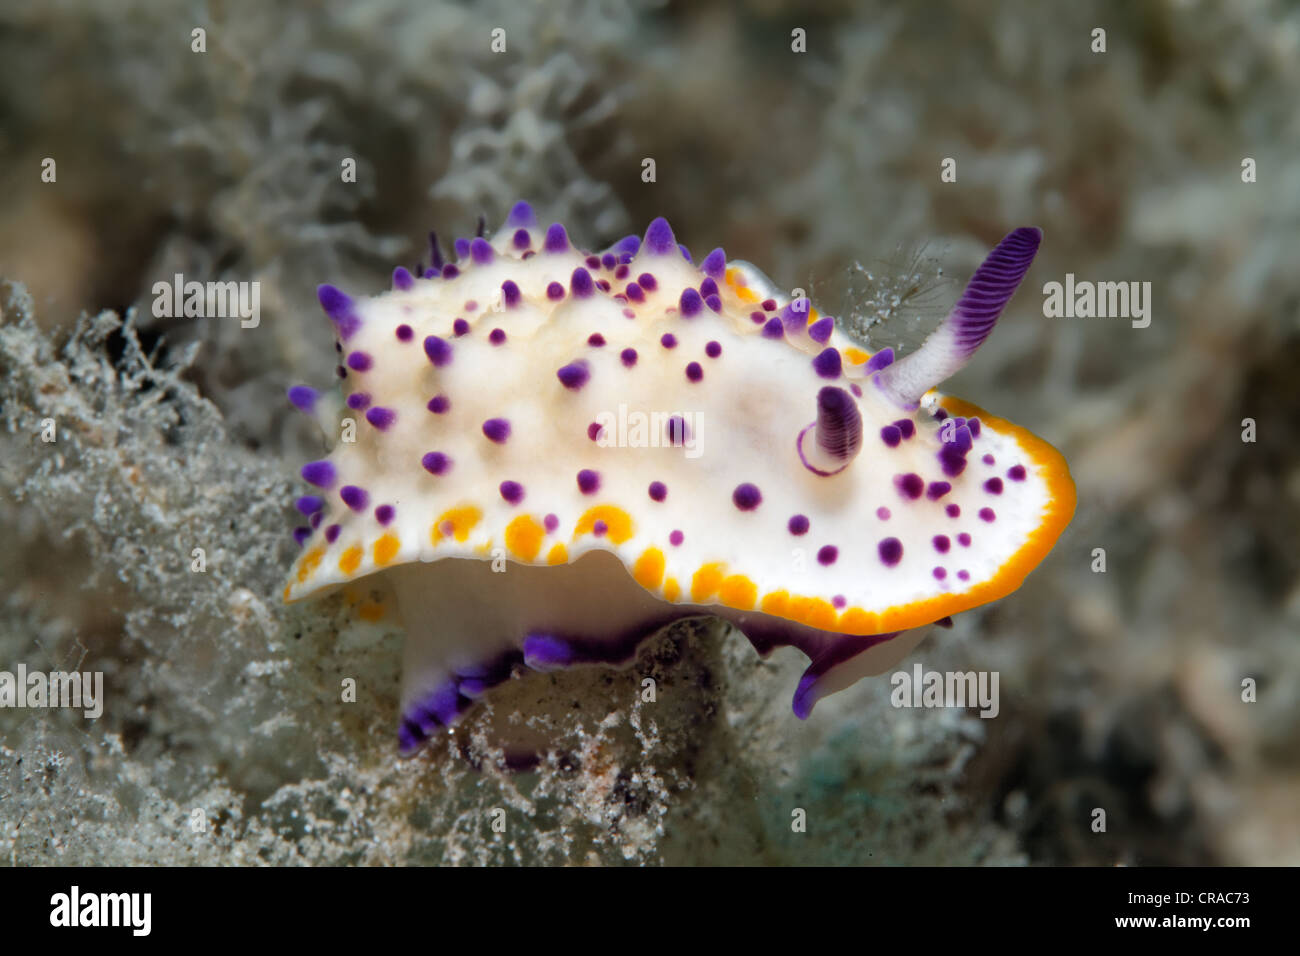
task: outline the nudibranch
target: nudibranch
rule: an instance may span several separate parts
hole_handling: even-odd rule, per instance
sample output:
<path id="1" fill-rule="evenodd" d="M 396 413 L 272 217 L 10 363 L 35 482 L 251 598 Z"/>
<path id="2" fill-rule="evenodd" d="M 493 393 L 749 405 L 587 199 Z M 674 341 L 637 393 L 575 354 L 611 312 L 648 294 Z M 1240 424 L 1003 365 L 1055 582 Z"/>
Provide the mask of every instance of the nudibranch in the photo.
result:
<path id="1" fill-rule="evenodd" d="M 318 299 L 335 327 L 342 401 L 301 385 L 289 390 L 292 402 L 344 435 L 328 456 L 301 469 L 312 490 L 296 503 L 308 522 L 294 532 L 302 548 L 284 593 L 291 602 L 364 578 L 391 593 L 406 630 L 398 742 L 406 753 L 454 722 L 517 667 L 541 670 L 631 660 L 640 642 L 682 617 L 716 616 L 735 624 L 762 654 L 792 644 L 811 659 L 792 700 L 795 715 L 805 719 L 822 696 L 894 666 L 932 625 L 1013 592 L 1046 555 L 1074 513 L 1075 490 L 1062 455 L 1024 429 L 934 390 L 982 344 L 1030 266 L 1042 234 L 1032 227 L 1011 231 L 979 267 L 951 312 L 922 345 L 897 361 L 888 347 L 871 354 L 805 298 L 790 300 L 754 267 L 714 249 L 696 265 L 663 218 L 596 255 L 576 248 L 563 224 L 540 225 L 530 205 L 520 202 L 493 238 L 458 239 L 450 262 L 432 235 L 430 266 L 394 270 L 391 291 L 361 299 L 322 284 Z"/>

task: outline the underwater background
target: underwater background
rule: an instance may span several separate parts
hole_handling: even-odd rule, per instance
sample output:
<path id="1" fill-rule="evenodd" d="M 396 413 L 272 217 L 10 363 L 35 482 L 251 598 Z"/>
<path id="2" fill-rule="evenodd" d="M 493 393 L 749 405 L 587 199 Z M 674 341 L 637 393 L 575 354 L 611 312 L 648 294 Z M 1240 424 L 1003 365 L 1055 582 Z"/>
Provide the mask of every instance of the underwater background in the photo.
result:
<path id="1" fill-rule="evenodd" d="M 102 670 L 104 714 L 0 708 L 0 862 L 39 864 L 1300 864 L 1300 111 L 1300 8 L 1288 2 L 698 2 L 217 2 L 0 0 L 0 670 Z M 401 634 L 357 619 L 344 597 L 283 607 L 298 465 L 323 451 L 320 434 L 284 400 L 288 384 L 328 381 L 336 358 L 313 290 L 326 281 L 363 295 L 386 289 L 391 268 L 424 258 L 426 234 L 471 235 L 481 213 L 494 226 L 521 197 L 587 248 L 601 248 L 662 214 L 692 250 L 723 246 L 883 347 L 910 350 L 938 323 L 985 252 L 1013 226 L 1039 225 L 1046 236 L 1030 275 L 975 361 L 942 388 L 1017 421 L 1064 452 L 1080 491 L 1074 523 L 1020 590 L 931 633 L 901 667 L 1000 673 L 1000 710 L 893 708 L 885 674 L 824 700 L 806 723 L 789 711 L 803 659 L 790 648 L 761 660 L 738 632 L 696 623 L 649 643 L 631 670 L 593 669 L 528 678 L 534 709 L 553 725 L 557 749 L 535 774 L 495 772 L 471 721 L 456 743 L 399 760 L 395 734 Z M 261 320 L 153 317 L 151 287 L 174 276 L 260 283 Z M 1150 320 L 1045 317 L 1042 284 L 1076 278 L 1151 283 Z M 653 705 L 636 693 L 647 674 L 662 688 Z"/>

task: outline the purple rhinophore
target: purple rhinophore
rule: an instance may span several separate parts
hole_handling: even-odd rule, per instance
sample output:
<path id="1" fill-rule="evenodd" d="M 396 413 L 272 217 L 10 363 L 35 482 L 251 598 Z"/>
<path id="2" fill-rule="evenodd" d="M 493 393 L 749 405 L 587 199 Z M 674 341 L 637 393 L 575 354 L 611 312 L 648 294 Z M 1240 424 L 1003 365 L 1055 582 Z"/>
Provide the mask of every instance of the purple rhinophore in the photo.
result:
<path id="1" fill-rule="evenodd" d="M 836 348 L 828 347 L 819 353 L 813 360 L 812 365 L 817 374 L 822 378 L 833 379 L 840 377 L 842 370 L 842 363 L 840 353 Z"/>
<path id="2" fill-rule="evenodd" d="M 543 246 L 544 252 L 555 253 L 566 251 L 569 247 L 569 241 L 564 226 L 556 222 L 548 228 L 546 233 Z"/>
<path id="3" fill-rule="evenodd" d="M 325 459 L 306 463 L 302 468 L 300 473 L 302 478 L 310 484 L 328 490 L 337 482 L 337 472 L 331 461 Z"/>
<path id="4" fill-rule="evenodd" d="M 881 540 L 878 544 L 878 551 L 881 561 L 887 566 L 892 567 L 899 564 L 902 558 L 903 550 L 901 541 L 895 537 L 890 537 Z"/>
<path id="5" fill-rule="evenodd" d="M 295 503 L 295 507 L 299 512 L 305 516 L 309 516 L 320 510 L 323 506 L 324 500 L 321 496 L 313 495 L 305 495 L 298 498 Z"/>
<path id="6" fill-rule="evenodd" d="M 620 354 L 621 361 L 624 366 L 630 368 L 636 365 L 638 356 L 636 350 L 632 348 L 625 348 Z"/>
<path id="7" fill-rule="evenodd" d="M 502 284 L 503 299 L 504 305 L 508 308 L 513 308 L 517 306 L 521 300 L 521 292 L 517 283 L 513 280 L 506 279 Z"/>
<path id="8" fill-rule="evenodd" d="M 561 367 L 557 372 L 557 378 L 566 389 L 575 390 L 581 389 L 590 379 L 590 372 L 585 360 L 579 360 Z"/>
<path id="9" fill-rule="evenodd" d="M 693 361 L 688 363 L 685 369 L 685 373 L 688 380 L 694 383 L 701 381 L 704 375 L 702 365 L 697 362 Z"/>
<path id="10" fill-rule="evenodd" d="M 394 424 L 397 418 L 396 411 L 390 408 L 379 406 L 374 406 L 366 411 L 365 418 L 374 427 L 382 431 L 387 429 Z"/>
<path id="11" fill-rule="evenodd" d="M 927 487 L 926 492 L 926 496 L 929 500 L 936 501 L 951 491 L 952 487 L 950 483 L 945 481 L 936 481 L 930 483 Z"/>
<path id="12" fill-rule="evenodd" d="M 492 442 L 501 444 L 507 441 L 511 432 L 510 422 L 504 418 L 493 418 L 485 421 L 482 426 L 482 433 Z"/>
<path id="13" fill-rule="evenodd" d="M 820 389 L 817 397 L 818 411 L 816 429 L 817 446 L 835 461 L 848 462 L 859 452 L 863 439 L 863 422 L 857 404 L 849 393 L 838 387 L 828 386 Z"/>
<path id="14" fill-rule="evenodd" d="M 521 483 L 511 480 L 505 480 L 499 486 L 499 491 L 502 498 L 508 503 L 512 505 L 516 505 L 523 500 L 525 492 L 524 487 Z"/>
<path id="15" fill-rule="evenodd" d="M 885 347 L 873 355 L 864 366 L 864 371 L 867 375 L 884 368 L 892 364 L 894 360 L 894 352 L 892 347 Z"/>
<path id="16" fill-rule="evenodd" d="M 1034 258 L 1042 238 L 1041 230 L 1031 227 L 1021 227 L 1010 232 L 989 255 L 975 272 L 945 323 L 952 323 L 953 345 L 957 355 L 963 358 L 970 356 L 989 335 L 998 317 L 1024 277 Z"/>
<path id="17" fill-rule="evenodd" d="M 599 489 L 601 482 L 599 473 L 591 469 L 582 469 L 577 474 L 577 485 L 582 494 L 592 494 Z"/>
<path id="18" fill-rule="evenodd" d="M 925 487 L 924 480 L 917 473 L 895 475 L 894 483 L 900 494 L 906 499 L 913 500 L 920 498 Z"/>
<path id="19" fill-rule="evenodd" d="M 451 362 L 453 357 L 453 348 L 447 340 L 435 335 L 431 335 L 424 339 L 423 346 L 427 356 L 434 366 L 439 367 L 445 366 Z"/>
<path id="20" fill-rule="evenodd" d="M 705 274 L 715 279 L 721 279 L 725 273 L 726 259 L 724 250 L 719 247 L 711 251 L 703 260 L 700 267 Z"/>
<path id="21" fill-rule="evenodd" d="M 392 284 L 394 289 L 403 291 L 411 289 L 414 284 L 414 278 L 409 270 L 402 266 L 398 266 L 393 270 L 392 277 Z"/>
<path id="22" fill-rule="evenodd" d="M 733 492 L 733 502 L 738 509 L 744 511 L 751 511 L 757 508 L 762 502 L 761 490 L 754 484 L 746 482 L 737 486 Z"/>
<path id="23" fill-rule="evenodd" d="M 315 389 L 305 385 L 296 385 L 288 389 L 287 396 L 293 406 L 306 413 L 312 413 L 319 394 Z"/>
<path id="24" fill-rule="evenodd" d="M 830 339 L 834 329 L 834 319 L 828 315 L 819 319 L 808 327 L 808 333 L 813 341 L 824 345 Z"/>
<path id="25" fill-rule="evenodd" d="M 667 486 L 661 481 L 656 481 L 651 482 L 648 488 L 649 497 L 654 501 L 661 502 L 665 500 L 667 495 Z"/>
<path id="26" fill-rule="evenodd" d="M 451 466 L 452 462 L 449 456 L 441 452 L 430 452 L 422 456 L 421 463 L 425 470 L 434 475 L 441 475 L 446 473 Z"/>
<path id="27" fill-rule="evenodd" d="M 369 501 L 369 495 L 363 488 L 353 485 L 345 485 L 340 490 L 340 497 L 349 508 L 358 512 L 365 510 Z"/>
<path id="28" fill-rule="evenodd" d="M 681 294 L 679 301 L 679 308 L 682 318 L 691 318 L 699 314 L 703 307 L 703 302 L 699 293 L 696 289 L 688 287 Z"/>
<path id="29" fill-rule="evenodd" d="M 570 288 L 574 296 L 578 298 L 590 297 L 594 291 L 594 284 L 591 276 L 586 268 L 579 266 L 572 272 Z"/>

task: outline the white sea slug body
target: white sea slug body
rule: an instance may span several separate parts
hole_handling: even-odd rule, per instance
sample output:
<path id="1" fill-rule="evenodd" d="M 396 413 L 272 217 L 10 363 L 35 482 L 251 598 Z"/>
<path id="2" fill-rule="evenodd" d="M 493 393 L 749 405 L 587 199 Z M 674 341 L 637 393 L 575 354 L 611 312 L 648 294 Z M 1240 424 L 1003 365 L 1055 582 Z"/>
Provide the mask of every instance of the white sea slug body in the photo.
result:
<path id="1" fill-rule="evenodd" d="M 297 502 L 310 524 L 295 532 L 303 547 L 284 593 L 292 601 L 374 574 L 390 587 L 407 630 L 399 738 L 406 753 L 457 718 L 518 665 L 539 669 L 627 661 L 639 643 L 675 619 L 711 615 L 733 621 L 762 653 L 793 644 L 812 661 L 794 696 L 794 711 L 805 718 L 819 697 L 895 665 L 933 623 L 1011 592 L 1048 552 L 1074 512 L 1074 488 L 1061 455 L 1024 430 L 932 390 L 975 352 L 1029 267 L 1041 235 L 1032 228 L 1010 232 L 979 269 L 950 315 L 920 348 L 895 363 L 890 350 L 868 355 L 804 300 L 786 301 L 756 270 L 715 250 L 694 266 L 662 218 L 598 256 L 576 250 L 559 223 L 540 230 L 529 205 L 520 202 L 494 239 L 457 240 L 457 263 L 444 264 L 435 239 L 433 266 L 418 279 L 399 267 L 392 292 L 361 300 L 322 285 L 320 300 L 337 327 L 347 416 L 357 419 L 356 436 L 301 472 L 317 490 Z M 290 399 L 309 410 L 318 396 L 297 386 Z"/>

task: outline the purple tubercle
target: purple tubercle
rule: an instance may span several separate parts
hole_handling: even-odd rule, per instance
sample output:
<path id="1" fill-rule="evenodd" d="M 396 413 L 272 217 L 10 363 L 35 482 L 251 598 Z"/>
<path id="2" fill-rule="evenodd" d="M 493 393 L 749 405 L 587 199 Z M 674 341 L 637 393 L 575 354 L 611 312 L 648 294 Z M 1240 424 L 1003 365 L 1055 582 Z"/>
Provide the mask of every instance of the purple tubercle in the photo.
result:
<path id="1" fill-rule="evenodd" d="M 909 439 L 915 434 L 915 425 L 911 419 L 901 419 L 891 423 L 899 429 L 901 435 L 904 440 Z"/>
<path id="2" fill-rule="evenodd" d="M 374 406 L 366 411 L 365 418 L 370 424 L 381 431 L 386 430 L 396 422 L 397 415 L 395 410 L 380 406 Z"/>
<path id="3" fill-rule="evenodd" d="M 894 360 L 894 352 L 892 347 L 885 347 L 873 355 L 864 366 L 864 373 L 869 374 L 884 368 L 892 364 Z"/>
<path id="4" fill-rule="evenodd" d="M 552 301 L 557 301 L 563 298 L 565 293 L 564 288 L 558 281 L 551 281 L 547 287 L 547 298 Z"/>
<path id="5" fill-rule="evenodd" d="M 722 304 L 720 296 L 717 293 L 706 296 L 704 299 L 704 303 L 709 309 L 715 313 L 720 313 L 722 309 Z"/>
<path id="6" fill-rule="evenodd" d="M 808 327 L 808 334 L 813 341 L 824 345 L 830 339 L 834 329 L 834 320 L 829 315 L 819 319 Z"/>
<path id="7" fill-rule="evenodd" d="M 992 522 L 996 520 L 996 515 L 993 509 L 986 507 L 979 509 L 978 515 L 980 519 L 986 522 Z"/>
<path id="8" fill-rule="evenodd" d="M 633 282 L 628 284 L 624 293 L 629 300 L 640 303 L 644 301 L 645 296 L 639 284 Z"/>
<path id="9" fill-rule="evenodd" d="M 937 456 L 944 474 L 949 477 L 957 477 L 965 470 L 966 464 L 965 456 L 950 444 L 944 444 Z"/>
<path id="10" fill-rule="evenodd" d="M 453 359 L 453 348 L 447 340 L 435 335 L 431 335 L 424 339 L 423 346 L 427 356 L 434 366 L 441 367 L 448 365 Z"/>
<path id="11" fill-rule="evenodd" d="M 402 266 L 398 266 L 393 270 L 392 277 L 392 284 L 394 289 L 402 291 L 410 290 L 414 285 L 414 278 L 409 270 Z"/>
<path id="12" fill-rule="evenodd" d="M 701 381 L 704 375 L 702 365 L 698 362 L 693 361 L 688 363 L 685 369 L 685 373 L 688 380 L 694 383 Z"/>
<path id="13" fill-rule="evenodd" d="M 325 489 L 333 487 L 337 480 L 337 473 L 333 463 L 325 459 L 306 463 L 302 468 L 300 473 L 302 478 L 310 484 Z"/>
<path id="14" fill-rule="evenodd" d="M 654 501 L 661 502 L 665 500 L 667 495 L 667 486 L 661 481 L 652 481 L 648 488 L 649 497 Z"/>
<path id="15" fill-rule="evenodd" d="M 346 365 L 351 369 L 358 372 L 365 372 L 370 370 L 373 366 L 373 360 L 368 353 L 361 351 L 353 351 L 347 356 Z"/>
<path id="16" fill-rule="evenodd" d="M 669 541 L 672 546 L 676 547 L 681 545 L 684 540 L 684 535 L 682 531 L 678 530 L 673 530 L 669 536 Z"/>
<path id="17" fill-rule="evenodd" d="M 624 366 L 630 368 L 636 365 L 638 357 L 636 350 L 632 348 L 625 348 L 620 354 L 620 358 Z"/>
<path id="18" fill-rule="evenodd" d="M 525 492 L 523 485 L 516 481 L 510 480 L 502 482 L 499 487 L 499 491 L 502 498 L 511 505 L 516 505 L 523 500 Z"/>
<path id="19" fill-rule="evenodd" d="M 369 501 L 369 495 L 363 488 L 353 485 L 345 485 L 340 490 L 340 497 L 351 510 L 359 512 L 365 510 Z"/>
<path id="20" fill-rule="evenodd" d="M 460 274 L 460 270 L 456 265 L 448 263 L 442 267 L 440 275 L 444 279 L 451 279 L 455 278 Z"/>
<path id="21" fill-rule="evenodd" d="M 553 533 L 559 527 L 559 520 L 558 516 L 552 513 L 548 513 L 544 518 L 543 523 L 544 528 L 547 533 Z"/>
<path id="22" fill-rule="evenodd" d="M 680 315 L 684 318 L 692 318 L 700 313 L 703 307 L 703 301 L 698 291 L 693 288 L 688 287 L 681 293 L 679 304 Z"/>
<path id="23" fill-rule="evenodd" d="M 1017 481 L 1025 481 L 1027 473 L 1023 465 L 1018 464 L 1011 467 L 1007 472 L 1007 476 L 1010 480 Z"/>
<path id="24" fill-rule="evenodd" d="M 901 560 L 903 552 L 902 542 L 897 537 L 888 537 L 878 542 L 878 553 L 882 563 L 889 567 L 897 566 Z"/>
<path id="25" fill-rule="evenodd" d="M 894 482 L 895 486 L 901 496 L 909 500 L 914 500 L 920 498 L 926 485 L 920 475 L 913 473 L 895 475 Z"/>
<path id="26" fill-rule="evenodd" d="M 700 267 L 705 274 L 715 279 L 721 279 L 725 273 L 726 259 L 724 250 L 719 247 L 711 251 L 703 260 Z"/>
<path id="27" fill-rule="evenodd" d="M 495 252 L 491 245 L 483 238 L 476 237 L 469 243 L 469 254 L 473 261 L 478 264 L 487 264 L 491 262 L 495 256 Z"/>
<path id="28" fill-rule="evenodd" d="M 466 335 L 471 331 L 471 327 L 468 321 L 461 317 L 457 317 L 453 323 L 453 334 L 457 337 L 462 337 Z"/>
<path id="29" fill-rule="evenodd" d="M 781 309 L 779 315 L 787 332 L 792 335 L 798 335 L 807 329 L 811 305 L 810 300 L 804 296 L 793 300 Z"/>
<path id="30" fill-rule="evenodd" d="M 489 342 L 494 346 L 500 346 L 506 342 L 507 336 L 504 330 L 500 328 L 494 328 L 489 334 Z"/>
<path id="31" fill-rule="evenodd" d="M 833 545 L 826 545 L 819 549 L 817 556 L 818 562 L 824 566 L 828 566 L 835 563 L 838 557 L 838 548 Z"/>
<path id="32" fill-rule="evenodd" d="M 820 352 L 813 360 L 813 368 L 820 377 L 831 379 L 837 379 L 842 373 L 842 363 L 839 351 L 831 346 Z"/>
<path id="33" fill-rule="evenodd" d="M 592 347 L 602 347 L 606 345 L 606 341 L 603 335 L 599 333 L 592 333 L 587 340 L 588 345 Z"/>
<path id="34" fill-rule="evenodd" d="M 796 536 L 801 536 L 807 533 L 810 527 L 810 521 L 805 515 L 797 514 L 790 518 L 787 525 L 789 533 Z"/>
<path id="35" fill-rule="evenodd" d="M 318 300 L 326 314 L 335 324 L 341 338 L 346 341 L 360 328 L 360 319 L 356 314 L 353 300 L 335 286 L 328 284 L 322 284 L 317 287 Z"/>
<path id="36" fill-rule="evenodd" d="M 701 297 L 706 298 L 712 295 L 720 293 L 716 281 L 710 277 L 703 280 L 699 287 L 699 293 Z"/>
<path id="37" fill-rule="evenodd" d="M 671 228 L 666 219 L 659 217 L 652 221 L 647 228 L 643 245 L 644 251 L 651 255 L 665 255 L 672 251 L 677 245 Z"/>
<path id="38" fill-rule="evenodd" d="M 773 317 L 766 322 L 762 330 L 762 334 L 765 338 L 774 339 L 780 339 L 784 337 L 785 332 L 781 319 L 777 317 Z"/>
<path id="39" fill-rule="evenodd" d="M 721 355 L 722 351 L 721 343 L 714 341 L 710 341 L 706 344 L 705 351 L 706 355 L 710 358 L 716 359 Z"/>
<path id="40" fill-rule="evenodd" d="M 531 245 L 531 235 L 527 229 L 521 228 L 516 230 L 512 237 L 512 241 L 515 248 L 521 250 L 528 249 Z"/>
<path id="41" fill-rule="evenodd" d="M 374 512 L 375 517 L 379 524 L 386 526 L 391 523 L 395 515 L 395 510 L 393 506 L 388 504 L 384 504 L 377 507 Z"/>
<path id="42" fill-rule="evenodd" d="M 738 509 L 744 511 L 753 511 L 762 503 L 762 495 L 760 489 L 754 484 L 746 482 L 737 486 L 733 492 L 733 502 Z"/>
<path id="43" fill-rule="evenodd" d="M 550 253 L 557 253 L 566 251 L 569 247 L 569 241 L 564 226 L 558 222 L 548 227 L 545 237 L 543 247 L 544 251 Z"/>
<path id="44" fill-rule="evenodd" d="M 677 344 L 677 337 L 671 333 L 665 333 L 660 340 L 661 346 L 666 349 L 670 349 L 675 348 Z"/>
<path id="45" fill-rule="evenodd" d="M 639 275 L 636 281 L 641 288 L 649 292 L 654 292 L 657 288 L 657 281 L 653 275 L 647 272 Z"/>
<path id="46" fill-rule="evenodd" d="M 641 242 L 640 237 L 633 235 L 628 235 L 616 243 L 612 248 L 620 257 L 635 255 L 639 249 Z"/>
<path id="47" fill-rule="evenodd" d="M 601 480 L 599 473 L 590 469 L 582 469 L 577 474 L 577 485 L 582 494 L 593 494 L 600 488 Z"/>
<path id="48" fill-rule="evenodd" d="M 482 426 L 482 433 L 491 441 L 498 444 L 506 443 L 511 433 L 511 425 L 507 418 L 493 418 L 485 421 Z"/>
<path id="49" fill-rule="evenodd" d="M 944 535 L 937 535 L 932 538 L 932 543 L 936 551 L 940 553 L 947 553 L 951 547 L 951 542 L 948 536 Z"/>
<path id="50" fill-rule="evenodd" d="M 575 269 L 572 274 L 570 286 L 572 293 L 576 298 L 588 298 L 594 293 L 594 284 L 591 276 L 587 269 L 580 266 Z"/>
<path id="51" fill-rule="evenodd" d="M 439 394 L 430 399 L 426 406 L 429 411 L 435 414 L 444 414 L 450 409 L 450 399 L 445 395 Z"/>
<path id="52" fill-rule="evenodd" d="M 936 481 L 930 483 L 927 487 L 926 492 L 926 496 L 929 500 L 936 501 L 940 499 L 950 491 L 952 487 L 950 483 L 945 481 Z"/>
<path id="53" fill-rule="evenodd" d="M 453 247 L 454 252 L 458 260 L 462 261 L 469 257 L 470 249 L 470 243 L 468 239 L 464 238 L 458 238 L 454 240 Z"/>
<path id="54" fill-rule="evenodd" d="M 954 503 L 951 503 L 945 506 L 945 513 L 951 518 L 956 518 L 960 516 L 961 512 L 960 506 Z"/>
<path id="55" fill-rule="evenodd" d="M 891 425 L 887 425 L 882 427 L 880 432 L 881 438 L 884 444 L 891 448 L 896 447 L 901 443 L 901 434 L 896 426 Z"/>
<path id="56" fill-rule="evenodd" d="M 298 498 L 295 503 L 295 507 L 299 512 L 305 516 L 309 516 L 320 510 L 323 506 L 324 500 L 321 496 L 313 495 L 305 495 Z"/>
<path id="57" fill-rule="evenodd" d="M 597 422 L 593 422 L 588 425 L 587 435 L 590 441 L 597 441 L 604 430 L 602 426 Z"/>
<path id="58" fill-rule="evenodd" d="M 590 379 L 590 371 L 585 360 L 579 360 L 561 367 L 557 372 L 557 378 L 566 389 L 573 390 L 579 390 L 585 386 Z"/>
<path id="59" fill-rule="evenodd" d="M 776 300 L 772 298 L 769 298 L 762 301 L 761 308 L 765 311 L 772 312 L 777 310 L 777 304 Z"/>
<path id="60" fill-rule="evenodd" d="M 325 528 L 324 535 L 327 543 L 332 544 L 337 540 L 341 530 L 341 526 L 338 524 L 331 524 Z"/>
<path id="61" fill-rule="evenodd" d="M 397 339 L 402 342 L 409 342 L 413 339 L 414 331 L 410 325 L 404 323 L 397 326 L 395 333 Z"/>
<path id="62" fill-rule="evenodd" d="M 430 452 L 422 456 L 421 463 L 425 470 L 434 475 L 443 475 L 449 470 L 452 464 L 451 458 L 443 452 Z"/>
<path id="63" fill-rule="evenodd" d="M 505 223 L 505 227 L 524 227 L 535 226 L 537 222 L 534 210 L 528 202 L 521 200 L 514 204 L 507 217 Z"/>
<path id="64" fill-rule="evenodd" d="M 984 490 L 990 494 L 998 495 L 1002 494 L 1003 488 L 1003 482 L 999 477 L 994 477 L 987 480 L 984 484 Z"/>
<path id="65" fill-rule="evenodd" d="M 305 385 L 297 385 L 288 389 L 287 396 L 293 406 L 308 414 L 312 413 L 319 396 L 317 390 Z"/>
<path id="66" fill-rule="evenodd" d="M 508 279 L 502 283 L 503 300 L 504 304 L 507 308 L 512 308 L 517 307 L 521 299 L 521 292 L 516 282 Z"/>

